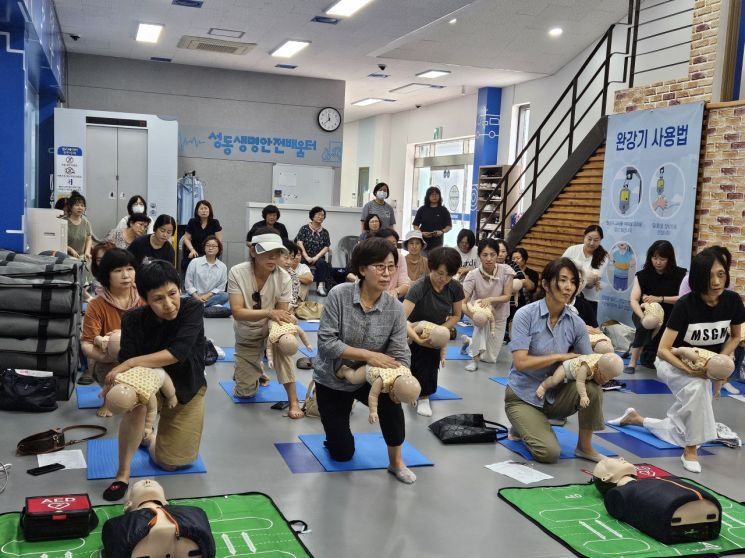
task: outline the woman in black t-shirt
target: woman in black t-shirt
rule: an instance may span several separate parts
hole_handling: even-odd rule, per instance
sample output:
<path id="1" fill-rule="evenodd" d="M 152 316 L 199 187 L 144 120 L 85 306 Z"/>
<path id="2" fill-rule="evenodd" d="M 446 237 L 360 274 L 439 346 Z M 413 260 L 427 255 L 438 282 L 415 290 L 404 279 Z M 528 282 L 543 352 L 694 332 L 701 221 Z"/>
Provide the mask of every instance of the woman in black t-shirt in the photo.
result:
<path id="1" fill-rule="evenodd" d="M 624 373 L 633 374 L 638 360 L 643 347 L 646 351 L 640 364 L 649 366 L 653 363 L 658 344 L 670 316 L 673 306 L 678 300 L 678 293 L 681 282 L 686 273 L 685 269 L 677 266 L 674 249 L 671 243 L 665 240 L 658 240 L 649 247 L 643 269 L 636 274 L 630 297 L 630 305 L 633 311 L 632 318 L 636 331 L 631 347 L 629 365 L 624 369 Z M 657 335 L 653 337 L 653 331 L 645 329 L 641 324 L 643 314 L 642 303 L 660 303 L 664 311 L 664 321 Z"/>
<path id="2" fill-rule="evenodd" d="M 404 309 L 408 322 L 407 329 L 409 337 L 414 341 L 410 344 L 411 354 L 411 371 L 421 384 L 421 398 L 417 407 L 417 414 L 424 416 L 433 416 L 428 397 L 437 390 L 438 371 L 440 364 L 440 350 L 430 346 L 428 340 L 422 340 L 414 330 L 412 323 L 424 320 L 452 329 L 460 319 L 464 294 L 461 284 L 453 279 L 461 265 L 461 258 L 457 250 L 447 247 L 440 247 L 428 252 L 428 265 L 430 272 L 412 284 L 404 301 Z"/>
<path id="3" fill-rule="evenodd" d="M 698 473 L 702 470 L 697 455 L 697 447 L 716 438 L 717 432 L 712 403 L 712 382 L 707 378 L 705 370 L 693 370 L 671 352 L 672 347 L 698 347 L 730 357 L 740 340 L 741 325 L 745 320 L 745 309 L 739 295 L 726 289 L 730 279 L 725 260 L 721 253 L 708 248 L 693 258 L 689 280 L 692 292 L 680 298 L 673 308 L 667 326 L 661 338 L 655 363 L 658 377 L 667 384 L 676 399 L 663 419 L 645 418 L 632 408 L 627 409 L 622 417 L 609 422 L 613 424 L 642 426 L 660 439 L 683 448 L 682 463 L 686 470 Z M 724 381 L 714 381 L 714 392 L 717 399 Z"/>
<path id="4" fill-rule="evenodd" d="M 452 229 L 452 223 L 451 216 L 447 208 L 442 205 L 442 196 L 439 188 L 432 186 L 426 190 L 424 204 L 418 209 L 412 224 L 414 229 L 421 231 L 426 243 L 427 251 L 432 250 L 443 245 L 444 235 Z"/>
<path id="5" fill-rule="evenodd" d="M 190 261 L 197 257 L 205 255 L 203 246 L 204 242 L 208 236 L 215 236 L 222 242 L 222 227 L 219 221 L 214 216 L 213 209 L 209 201 L 203 200 L 196 204 L 194 212 L 194 217 L 189 220 L 183 238 L 182 269 L 186 269 Z"/>
<path id="6" fill-rule="evenodd" d="M 127 248 L 136 258 L 138 266 L 153 260 L 163 260 L 175 265 L 175 252 L 171 243 L 176 226 L 175 220 L 171 215 L 162 214 L 156 219 L 153 233 L 139 237 Z"/>

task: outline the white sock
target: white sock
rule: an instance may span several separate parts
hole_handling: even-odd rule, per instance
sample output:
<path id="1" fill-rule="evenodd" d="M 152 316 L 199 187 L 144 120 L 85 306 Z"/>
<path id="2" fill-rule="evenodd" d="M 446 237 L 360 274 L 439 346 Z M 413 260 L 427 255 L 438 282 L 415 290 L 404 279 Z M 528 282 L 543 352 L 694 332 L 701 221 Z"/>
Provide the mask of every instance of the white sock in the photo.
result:
<path id="1" fill-rule="evenodd" d="M 426 416 L 428 417 L 432 416 L 432 412 L 430 404 L 429 399 L 420 399 L 417 405 L 417 414 L 422 416 Z"/>

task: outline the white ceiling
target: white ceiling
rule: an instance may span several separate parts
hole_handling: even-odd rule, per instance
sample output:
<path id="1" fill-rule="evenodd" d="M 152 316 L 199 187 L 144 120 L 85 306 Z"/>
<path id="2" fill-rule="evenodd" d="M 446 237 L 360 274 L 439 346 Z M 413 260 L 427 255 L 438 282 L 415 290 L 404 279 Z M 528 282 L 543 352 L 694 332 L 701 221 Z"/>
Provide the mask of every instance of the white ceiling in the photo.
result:
<path id="1" fill-rule="evenodd" d="M 555 73 L 624 15 L 628 2 L 615 0 L 375 0 L 352 17 L 333 25 L 310 22 L 314 16 L 323 15 L 333 0 L 205 0 L 202 8 L 174 6 L 170 0 L 54 0 L 68 52 L 148 60 L 152 57 L 172 58 L 173 63 L 345 80 L 346 84 L 346 121 L 438 102 L 487 86 L 506 86 Z M 239 41 L 257 43 L 257 48 L 242 57 L 180 49 L 176 46 L 183 34 L 207 37 L 211 27 L 245 32 Z M 310 46 L 291 59 L 272 58 L 268 53 L 288 38 L 312 41 Z M 139 22 L 165 24 L 158 44 L 137 43 L 134 39 Z M 422 90 L 407 94 L 389 93 L 393 89 L 413 82 L 430 83 L 446 87 Z M 435 80 L 416 78 L 414 74 L 430 69 L 448 69 L 452 74 Z M 367 96 L 397 100 L 365 107 L 355 107 L 350 104 Z M 368 74 L 380 72 L 378 64 L 386 64 L 387 79 L 368 78 Z M 548 36 L 547 30 L 560 25 L 565 33 L 557 40 Z M 294 71 L 274 68 L 278 62 L 299 65 Z M 69 35 L 78 35 L 80 39 L 74 42 Z"/>

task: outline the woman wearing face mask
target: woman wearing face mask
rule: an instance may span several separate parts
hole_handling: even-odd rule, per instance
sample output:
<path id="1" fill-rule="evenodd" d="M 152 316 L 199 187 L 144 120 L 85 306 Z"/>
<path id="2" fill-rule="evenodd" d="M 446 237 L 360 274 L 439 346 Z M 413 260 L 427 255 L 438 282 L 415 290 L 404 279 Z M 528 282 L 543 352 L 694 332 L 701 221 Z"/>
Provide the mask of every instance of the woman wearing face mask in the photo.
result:
<path id="1" fill-rule="evenodd" d="M 393 228 L 396 222 L 395 217 L 395 213 L 393 207 L 384 201 L 389 197 L 389 186 L 382 182 L 375 185 L 373 191 L 374 199 L 368 202 L 363 208 L 361 216 L 361 232 L 365 233 L 365 224 L 369 215 L 374 214 L 379 216 L 382 229 Z"/>
<path id="2" fill-rule="evenodd" d="M 513 358 L 505 396 L 505 410 L 511 424 L 510 439 L 521 439 L 538 463 L 553 463 L 559 460 L 560 453 L 559 443 L 549 424 L 549 419 L 564 419 L 578 411 L 579 425 L 578 442 L 574 453 L 579 457 L 596 461 L 602 457 L 591 446 L 592 433 L 605 429 L 602 412 L 602 392 L 597 382 L 587 382 L 586 386 L 591 404 L 581 409 L 575 382 L 567 382 L 547 392 L 542 400 L 536 394 L 536 390 L 544 379 L 551 375 L 559 364 L 582 354 L 591 354 L 592 350 L 585 324 L 578 315 L 566 307 L 578 290 L 579 273 L 571 258 L 558 258 L 545 266 L 541 278 L 545 298 L 521 307 L 514 316 L 510 348 Z"/>
<path id="3" fill-rule="evenodd" d="M 156 219 L 153 233 L 139 237 L 127 248 L 135 257 L 139 266 L 151 260 L 163 260 L 175 265 L 175 253 L 172 244 L 172 237 L 176 228 L 176 223 L 174 218 L 169 215 L 163 214 Z"/>
<path id="4" fill-rule="evenodd" d="M 119 222 L 116 228 L 119 229 L 126 229 L 128 226 L 128 218 L 135 214 L 141 214 L 145 215 L 147 206 L 144 198 L 138 194 L 130 198 L 127 205 L 127 209 L 128 215 L 122 218 Z M 146 232 L 149 234 L 153 232 L 153 220 L 151 218 Z"/>
<path id="5" fill-rule="evenodd" d="M 585 287 L 579 295 L 587 301 L 592 309 L 595 323 L 597 320 L 597 309 L 601 284 L 601 279 L 605 272 L 608 262 L 608 254 L 601 244 L 603 237 L 603 229 L 598 225 L 590 225 L 584 229 L 583 244 L 573 245 L 566 249 L 563 256 L 571 259 L 582 274 L 585 281 Z"/>

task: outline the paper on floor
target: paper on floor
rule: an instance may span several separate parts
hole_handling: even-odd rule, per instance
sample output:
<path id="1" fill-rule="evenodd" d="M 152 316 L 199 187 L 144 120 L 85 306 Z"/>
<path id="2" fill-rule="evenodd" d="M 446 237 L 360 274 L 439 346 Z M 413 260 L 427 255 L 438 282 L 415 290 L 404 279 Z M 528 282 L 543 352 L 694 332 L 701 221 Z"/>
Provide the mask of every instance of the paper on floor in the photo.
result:
<path id="1" fill-rule="evenodd" d="M 59 463 L 65 466 L 66 469 L 83 469 L 88 468 L 81 449 L 74 450 L 66 450 L 45 454 L 37 455 L 39 467 L 55 463 Z"/>
<path id="2" fill-rule="evenodd" d="M 551 479 L 553 477 L 535 469 L 527 466 L 510 461 L 503 461 L 505 462 L 496 463 L 484 466 L 493 471 L 504 475 L 519 481 L 525 484 Z"/>

